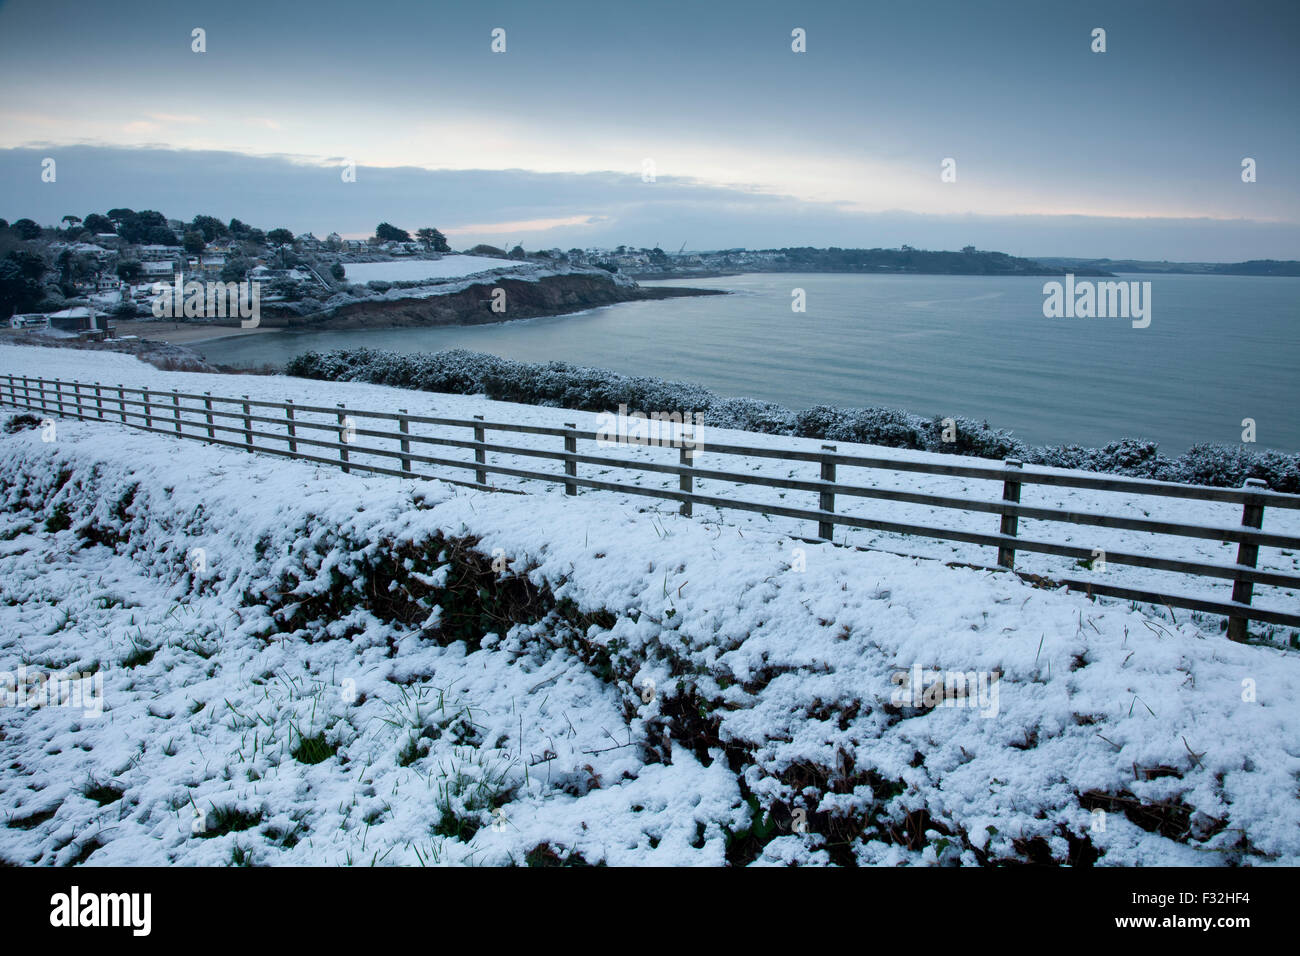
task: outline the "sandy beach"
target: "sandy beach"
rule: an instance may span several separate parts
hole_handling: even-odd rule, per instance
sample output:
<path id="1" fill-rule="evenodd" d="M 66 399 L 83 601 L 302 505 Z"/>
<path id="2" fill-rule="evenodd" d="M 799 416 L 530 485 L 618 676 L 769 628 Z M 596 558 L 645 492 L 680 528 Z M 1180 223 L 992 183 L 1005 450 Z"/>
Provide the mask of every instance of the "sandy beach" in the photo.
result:
<path id="1" fill-rule="evenodd" d="M 283 331 L 283 328 L 261 326 L 247 329 L 237 326 L 187 323 L 171 321 L 130 321 L 117 323 L 116 331 L 118 336 L 135 335 L 143 339 L 181 345 L 185 345 L 243 335 L 256 335 L 270 332 Z"/>

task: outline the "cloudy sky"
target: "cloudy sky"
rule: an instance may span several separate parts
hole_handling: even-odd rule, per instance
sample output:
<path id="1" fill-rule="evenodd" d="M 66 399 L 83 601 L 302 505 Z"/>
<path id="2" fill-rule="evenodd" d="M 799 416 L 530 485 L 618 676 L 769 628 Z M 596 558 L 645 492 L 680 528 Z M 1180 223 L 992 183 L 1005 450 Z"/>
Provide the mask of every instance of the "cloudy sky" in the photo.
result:
<path id="1" fill-rule="evenodd" d="M 121 206 L 156 208 L 177 219 L 204 213 L 301 231 L 366 235 L 382 219 L 409 228 L 437 225 L 460 247 L 482 241 L 539 247 L 621 243 L 695 249 L 800 245 L 957 247 L 969 243 L 1019 254 L 1197 259 L 1300 258 L 1299 3 L 1241 2 L 845 2 L 467 3 L 316 0 L 309 5 L 237 0 L 190 10 L 175 2 L 8 0 L 0 10 L 0 216 L 43 221 Z M 806 30 L 807 53 L 791 51 L 791 30 Z M 1258 182 L 1240 180 L 1245 156 L 1257 163 Z M 941 182 L 941 161 L 956 160 L 956 182 Z M 45 157 L 57 161 L 55 183 L 40 181 Z M 1106 29 L 1106 53 L 1090 51 L 1096 27 Z M 493 29 L 505 29 L 505 53 L 491 51 Z M 206 52 L 192 51 L 194 28 L 205 30 Z M 355 183 L 340 176 L 347 162 L 356 163 Z"/>

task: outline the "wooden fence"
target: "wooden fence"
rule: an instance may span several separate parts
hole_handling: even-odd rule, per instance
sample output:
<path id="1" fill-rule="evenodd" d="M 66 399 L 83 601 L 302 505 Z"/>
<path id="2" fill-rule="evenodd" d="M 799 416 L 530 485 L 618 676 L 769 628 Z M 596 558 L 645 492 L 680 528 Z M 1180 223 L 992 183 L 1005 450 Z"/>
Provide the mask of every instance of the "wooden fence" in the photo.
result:
<path id="1" fill-rule="evenodd" d="M 1300 550 L 1300 538 L 1261 531 L 1265 507 L 1300 509 L 1300 495 L 1276 493 L 1253 478 L 1240 490 L 1097 475 L 1027 471 L 1014 459 L 999 465 L 978 462 L 945 464 L 838 454 L 834 445 L 815 451 L 690 441 L 694 454 L 681 447 L 678 463 L 638 461 L 579 451 L 579 441 L 608 445 L 607 436 L 570 425 L 556 427 L 412 415 L 404 410 L 384 412 L 258 400 L 4 375 L 0 380 L 0 402 L 37 412 L 87 420 L 116 421 L 149 431 L 354 470 L 399 477 L 432 478 L 486 491 L 521 493 L 491 485 L 490 474 L 562 484 L 569 496 L 586 487 L 674 501 L 688 517 L 696 505 L 809 521 L 818 532 L 800 541 L 831 541 L 836 525 L 985 546 L 997 550 L 997 565 L 965 565 L 1013 572 L 1017 550 L 1092 561 L 1095 549 L 1019 536 L 1019 518 L 1237 543 L 1237 562 L 1230 565 L 1106 549 L 1104 559 L 1109 563 L 1232 581 L 1231 599 L 1170 593 L 1081 578 L 1053 577 L 1050 583 L 1095 595 L 1225 615 L 1230 640 L 1246 640 L 1248 620 L 1300 628 L 1300 613 L 1251 606 L 1255 584 L 1300 589 L 1300 574 L 1257 568 L 1259 547 Z M 1024 485 L 1051 486 L 1241 505 L 1241 526 L 1222 527 L 1032 506 L 1019 502 Z M 991 501 L 840 483 L 836 478 L 839 466 L 1002 482 L 1002 500 Z M 999 516 L 998 530 L 985 532 L 919 525 L 835 512 L 837 496 L 868 498 Z M 818 506 L 805 508 L 697 493 L 694 482 L 705 479 L 815 494 Z M 804 479 L 699 467 L 700 455 L 769 459 L 817 466 L 817 476 Z M 679 477 L 677 490 L 582 477 L 577 468 L 583 464 Z M 527 448 L 487 441 L 487 432 L 549 436 L 562 440 L 562 448 Z M 563 472 L 538 471 L 489 461 L 490 454 L 562 461 Z M 412 446 L 440 445 L 474 451 L 474 461 L 438 457 L 412 450 Z M 467 429 L 470 438 L 412 434 L 411 424 Z M 468 474 L 462 479 L 415 471 L 416 464 Z M 396 431 L 357 427 L 360 420 L 396 424 Z M 390 447 L 358 444 L 361 439 L 387 440 Z M 389 463 L 358 462 L 354 456 L 373 456 Z M 330 418 L 324 422 L 297 417 L 312 414 Z M 1039 583 L 1041 576 L 1015 571 Z"/>

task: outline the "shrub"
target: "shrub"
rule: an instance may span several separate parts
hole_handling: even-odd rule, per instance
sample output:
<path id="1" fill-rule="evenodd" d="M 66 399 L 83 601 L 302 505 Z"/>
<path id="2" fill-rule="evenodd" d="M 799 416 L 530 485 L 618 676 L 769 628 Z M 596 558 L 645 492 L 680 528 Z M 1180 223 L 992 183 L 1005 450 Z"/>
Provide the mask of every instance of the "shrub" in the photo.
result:
<path id="1" fill-rule="evenodd" d="M 964 418 L 953 418 L 952 434 L 954 441 L 944 442 L 944 419 L 936 417 L 926 425 L 926 445 L 930 450 L 938 452 L 1003 460 L 1007 458 L 1016 458 L 1023 461 L 1032 459 L 1033 453 L 1031 448 L 1007 431 L 993 428 L 986 422 L 978 422 Z"/>
<path id="2" fill-rule="evenodd" d="M 795 435 L 828 440 L 872 444 L 921 450 L 927 448 L 925 420 L 900 410 L 885 408 L 848 409 L 829 406 L 817 406 L 795 416 Z"/>
<path id="3" fill-rule="evenodd" d="M 1249 478 L 1264 480 L 1272 490 L 1293 493 L 1300 492 L 1300 455 L 1273 451 L 1253 452 L 1240 447 L 1208 444 L 1197 444 L 1178 460 L 1180 480 L 1194 483 L 1238 488 Z"/>
<path id="4" fill-rule="evenodd" d="M 850 408 L 822 405 L 796 412 L 775 403 L 720 396 L 696 384 L 633 376 L 561 362 L 524 363 L 463 349 L 411 355 L 359 348 L 300 355 L 286 365 L 286 375 L 326 380 L 361 381 L 433 392 L 485 395 L 495 400 L 588 411 L 615 411 L 622 404 L 635 411 L 702 413 L 705 426 L 843 442 L 870 444 L 993 459 L 1018 458 L 1026 463 L 1165 480 L 1238 487 L 1248 478 L 1262 478 L 1273 490 L 1300 493 L 1300 455 L 1216 445 L 1196 445 L 1177 460 L 1159 456 L 1157 442 L 1126 437 L 1097 449 L 1075 445 L 1031 447 L 1007 431 L 966 418 L 955 418 L 955 442 L 943 442 L 943 420 L 925 418 L 893 408 Z"/>
<path id="5" fill-rule="evenodd" d="M 4 422 L 3 431 L 8 434 L 13 434 L 20 430 L 41 428 L 41 419 L 33 415 L 24 413 L 12 416 Z"/>

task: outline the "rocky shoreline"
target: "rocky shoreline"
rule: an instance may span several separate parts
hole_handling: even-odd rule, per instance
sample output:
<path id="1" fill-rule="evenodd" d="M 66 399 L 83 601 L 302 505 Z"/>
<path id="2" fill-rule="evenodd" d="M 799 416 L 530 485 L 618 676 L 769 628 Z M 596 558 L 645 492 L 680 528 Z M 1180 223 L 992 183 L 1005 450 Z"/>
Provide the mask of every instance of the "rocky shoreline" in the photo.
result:
<path id="1" fill-rule="evenodd" d="M 491 324 L 531 318 L 564 315 L 613 304 L 680 297 L 730 294 L 724 290 L 666 287 L 647 288 L 599 274 L 571 273 L 531 279 L 495 276 L 453 292 L 356 301 L 326 311 L 304 316 L 270 304 L 263 309 L 259 327 L 244 330 L 239 319 L 193 322 L 117 321 L 117 333 L 123 337 L 94 342 L 36 333 L 6 332 L 0 344 L 8 344 L 123 352 L 134 355 L 163 370 L 246 372 L 250 370 L 211 365 L 190 345 L 211 339 L 279 331 L 383 329 Z M 493 311 L 494 290 L 504 290 L 505 311 Z"/>
<path id="2" fill-rule="evenodd" d="M 544 276 L 533 281 L 504 277 L 472 285 L 460 291 L 420 297 L 358 302 L 342 306 L 326 314 L 309 316 L 263 316 L 263 325 L 291 329 L 334 330 L 489 324 L 528 318 L 561 315 L 612 304 L 686 296 L 729 294 L 723 290 L 680 288 L 644 288 L 633 284 L 623 285 L 599 276 L 583 274 Z M 498 288 L 504 292 L 504 311 L 493 311 L 494 293 Z"/>

